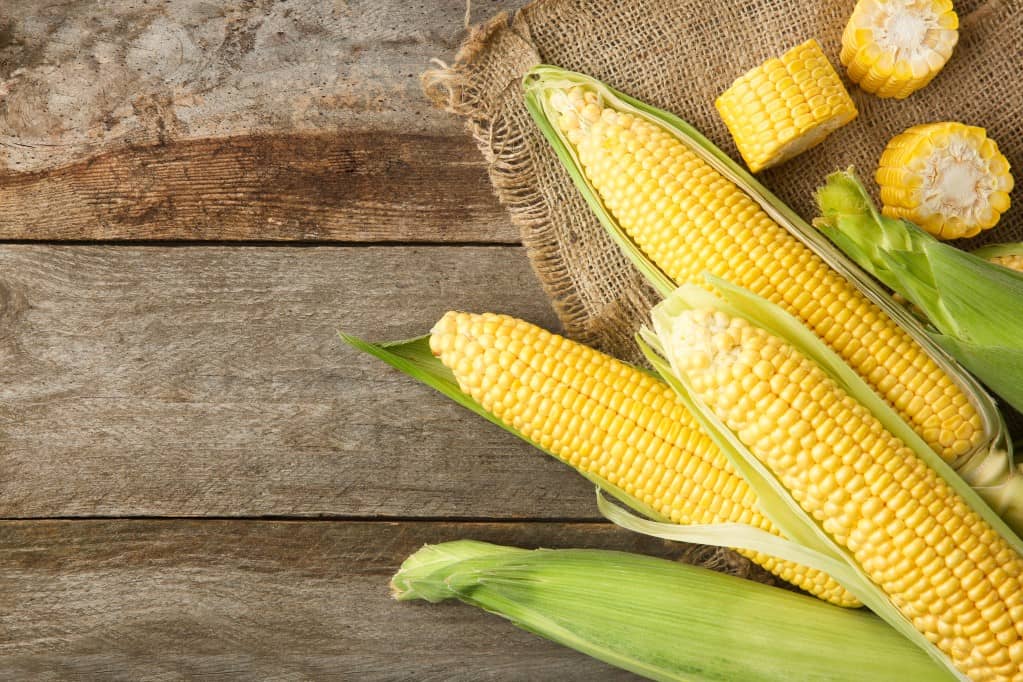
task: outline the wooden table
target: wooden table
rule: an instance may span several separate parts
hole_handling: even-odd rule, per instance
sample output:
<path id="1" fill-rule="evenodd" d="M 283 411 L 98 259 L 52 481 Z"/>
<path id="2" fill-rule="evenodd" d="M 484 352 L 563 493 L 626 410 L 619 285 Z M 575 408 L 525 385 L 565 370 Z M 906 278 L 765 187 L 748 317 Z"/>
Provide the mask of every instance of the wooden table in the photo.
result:
<path id="1" fill-rule="evenodd" d="M 456 118 L 429 106 L 417 77 L 435 55 L 451 59 L 463 34 L 464 3 L 458 1 L 170 0 L 166 2 L 2 0 L 0 21 L 0 679 L 61 679 L 622 679 L 628 676 L 462 605 L 397 604 L 388 597 L 388 578 L 407 555 L 424 543 L 467 537 L 525 546 L 609 547 L 671 555 L 673 547 L 610 528 L 595 512 L 592 488 L 572 472 L 412 381 L 341 344 L 338 328 L 376 340 L 418 336 L 448 308 L 505 311 L 554 328 L 557 324 L 503 209 L 492 196 L 481 158 Z M 474 22 L 520 3 L 499 0 L 473 7 Z"/>

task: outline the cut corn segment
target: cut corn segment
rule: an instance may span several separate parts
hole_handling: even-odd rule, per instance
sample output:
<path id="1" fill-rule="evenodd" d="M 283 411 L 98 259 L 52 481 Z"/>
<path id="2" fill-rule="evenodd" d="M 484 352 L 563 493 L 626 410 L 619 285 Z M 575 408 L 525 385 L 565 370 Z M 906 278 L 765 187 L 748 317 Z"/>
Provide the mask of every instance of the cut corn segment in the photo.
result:
<path id="1" fill-rule="evenodd" d="M 884 593 L 899 612 L 971 680 L 1023 681 L 1023 557 L 956 490 L 907 445 L 888 431 L 868 409 L 848 395 L 826 372 L 789 343 L 746 320 L 717 309 L 692 309 L 679 312 L 670 329 L 657 332 L 677 372 L 686 376 L 690 390 L 778 480 L 796 502 Z"/>
<path id="2" fill-rule="evenodd" d="M 812 39 L 791 49 L 779 58 L 771 59 L 740 77 L 716 100 L 715 105 L 732 136 L 740 153 L 752 172 L 756 172 L 783 162 L 820 143 L 833 131 L 857 117 L 856 107 L 834 69 L 816 41 Z"/>
<path id="3" fill-rule="evenodd" d="M 909 220 L 940 239 L 954 239 L 974 236 L 983 230 L 992 228 L 1011 204 L 1009 196 L 1014 184 L 1008 161 L 983 128 L 952 122 L 940 122 L 914 126 L 892 139 L 884 151 L 875 177 L 880 187 L 884 215 Z"/>
<path id="4" fill-rule="evenodd" d="M 882 97 L 904 98 L 928 84 L 941 70 L 951 55 L 958 39 L 958 19 L 950 0 L 859 0 L 843 33 L 840 58 L 851 80 L 866 91 Z"/>
<path id="5" fill-rule="evenodd" d="M 530 324 L 505 315 L 449 312 L 437 323 L 430 336 L 430 349 L 451 371 L 462 390 L 504 423 L 583 473 L 603 480 L 643 503 L 661 517 L 680 524 L 742 523 L 779 535 L 778 529 L 757 509 L 757 497 L 716 445 L 705 435 L 671 388 L 654 376 L 601 353 Z M 741 552 L 785 580 L 831 602 L 846 606 L 859 605 L 855 598 L 826 574 L 756 552 Z"/>
<path id="6" fill-rule="evenodd" d="M 612 94 L 593 85 L 561 85 L 554 80 L 542 94 L 555 114 L 576 166 L 572 167 L 599 198 L 600 208 L 641 252 L 643 257 L 674 284 L 693 283 L 706 287 L 705 271 L 734 282 L 778 304 L 803 321 L 862 376 L 945 459 L 952 462 L 988 446 L 992 438 L 970 396 L 904 329 L 813 251 L 768 215 L 764 208 L 652 116 L 618 102 L 612 105 Z"/>
<path id="7" fill-rule="evenodd" d="M 974 251 L 974 254 L 991 262 L 1013 270 L 1023 272 L 1023 243 L 1009 243 L 1003 244 L 990 245 Z"/>

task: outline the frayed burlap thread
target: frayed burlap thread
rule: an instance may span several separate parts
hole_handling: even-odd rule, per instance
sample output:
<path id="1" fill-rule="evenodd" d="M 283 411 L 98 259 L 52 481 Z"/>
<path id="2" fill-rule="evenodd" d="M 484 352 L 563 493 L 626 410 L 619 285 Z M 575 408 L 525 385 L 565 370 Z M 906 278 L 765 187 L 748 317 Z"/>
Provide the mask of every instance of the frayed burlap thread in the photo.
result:
<path id="1" fill-rule="evenodd" d="M 433 101 L 464 118 L 486 161 L 494 190 L 516 224 L 534 269 L 570 337 L 632 362 L 641 360 L 632 336 L 657 298 L 603 230 L 525 109 L 521 83 L 523 73 L 536 64 L 547 63 L 586 73 L 644 101 L 682 116 L 733 157 L 740 158 L 712 102 L 740 74 L 812 37 L 817 39 L 837 69 L 841 33 L 854 4 L 853 0 L 723 0 L 715 3 L 702 0 L 539 0 L 512 14 L 503 13 L 472 29 L 453 63 L 424 73 L 424 88 Z M 1023 37 L 1023 0 L 962 0 L 955 3 L 961 19 L 961 40 L 945 70 L 928 86 L 903 101 L 879 99 L 847 83 L 861 115 L 821 145 L 760 175 L 761 180 L 806 219 L 814 217 L 813 192 L 830 172 L 854 165 L 869 184 L 882 151 L 890 137 L 917 123 L 954 120 L 985 127 L 1015 169 L 1023 169 L 1023 89 L 1018 78 Z M 1023 197 L 1013 197 L 1015 203 L 997 228 L 962 246 L 970 248 L 994 241 L 1023 241 Z M 742 573 L 737 555 L 712 551 L 698 556 L 699 563 L 714 563 Z"/>

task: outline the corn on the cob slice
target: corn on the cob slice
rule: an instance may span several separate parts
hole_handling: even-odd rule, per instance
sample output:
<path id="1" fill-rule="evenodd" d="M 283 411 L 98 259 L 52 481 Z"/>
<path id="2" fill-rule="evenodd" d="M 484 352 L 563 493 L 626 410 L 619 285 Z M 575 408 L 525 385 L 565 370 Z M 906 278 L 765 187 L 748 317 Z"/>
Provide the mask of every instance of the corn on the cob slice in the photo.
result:
<path id="1" fill-rule="evenodd" d="M 704 271 L 731 280 L 780 305 L 801 319 L 874 387 L 936 451 L 951 462 L 987 444 L 989 436 L 971 399 L 913 338 L 849 282 L 768 215 L 763 208 L 652 117 L 618 107 L 590 86 L 550 87 L 549 105 L 561 114 L 558 121 L 586 179 L 614 221 L 657 267 L 676 284 L 695 283 L 705 286 Z"/>
<path id="2" fill-rule="evenodd" d="M 869 410 L 848 395 L 827 373 L 790 344 L 741 318 L 715 309 L 689 309 L 676 315 L 670 328 L 658 332 L 676 370 L 687 377 L 689 389 L 785 487 L 797 503 L 888 597 L 893 605 L 963 673 L 973 680 L 1023 681 L 1023 557 L 914 451 L 887 430 Z"/>
<path id="3" fill-rule="evenodd" d="M 598 477 L 640 501 L 664 518 L 680 524 L 742 523 L 779 535 L 778 530 L 757 510 L 757 499 L 746 482 L 700 428 L 670 387 L 650 374 L 536 326 L 505 315 L 449 312 L 435 325 L 430 337 L 430 349 L 452 372 L 461 389 L 501 421 L 583 473 Z M 826 574 L 759 553 L 743 551 L 745 555 L 783 579 L 829 601 L 846 606 L 858 605 L 854 598 Z"/>
<path id="4" fill-rule="evenodd" d="M 715 105 L 732 136 L 740 153 L 752 172 L 756 172 L 781 163 L 822 142 L 830 133 L 857 117 L 857 109 L 836 72 L 816 41 L 812 39 L 791 49 L 779 58 L 771 59 L 740 77 L 715 100 Z"/>
<path id="5" fill-rule="evenodd" d="M 1023 243 L 1008 243 L 991 245 L 976 250 L 972 253 L 987 260 L 992 263 L 1017 271 L 1023 272 Z"/>
<path id="6" fill-rule="evenodd" d="M 950 0 L 859 0 L 843 33 L 840 58 L 851 80 L 867 91 L 882 97 L 904 98 L 928 84 L 941 70 L 951 55 L 958 39 L 958 19 Z"/>
<path id="7" fill-rule="evenodd" d="M 985 129 L 954 122 L 940 122 L 914 126 L 892 139 L 883 152 L 876 175 L 885 215 L 910 220 L 937 237 L 947 239 L 970 237 L 994 226 L 1010 204 L 1009 194 L 1014 184 L 1007 159 L 1001 154 L 995 141 L 987 137 Z"/>

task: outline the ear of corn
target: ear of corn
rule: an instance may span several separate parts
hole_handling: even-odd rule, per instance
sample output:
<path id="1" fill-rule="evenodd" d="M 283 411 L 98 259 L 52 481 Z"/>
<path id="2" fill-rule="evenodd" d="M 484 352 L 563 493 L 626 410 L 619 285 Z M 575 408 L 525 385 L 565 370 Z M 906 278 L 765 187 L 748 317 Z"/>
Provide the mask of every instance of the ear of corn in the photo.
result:
<path id="1" fill-rule="evenodd" d="M 665 296 L 678 284 L 693 282 L 702 285 L 705 271 L 743 285 L 796 315 L 858 372 L 948 461 L 963 463 L 976 454 L 1007 447 L 1001 421 L 992 400 L 936 346 L 909 313 L 847 261 L 821 236 L 699 133 L 681 119 L 638 102 L 589 77 L 548 66 L 534 68 L 525 80 L 527 106 L 603 226 L 652 284 Z"/>
<path id="2" fill-rule="evenodd" d="M 834 69 L 816 41 L 812 39 L 793 48 L 780 57 L 770 60 L 741 76 L 715 100 L 715 106 L 729 130 L 741 155 L 753 173 L 781 163 L 820 143 L 832 132 L 855 118 L 858 111 Z"/>
<path id="3" fill-rule="evenodd" d="M 990 263 L 982 258 L 941 242 L 911 223 L 880 215 L 863 186 L 851 172 L 833 174 L 817 196 L 822 215 L 814 224 L 852 259 L 923 312 L 936 331 L 931 333 L 932 338 L 982 381 L 1017 410 L 1023 410 L 1023 317 L 1013 312 L 1023 310 L 1023 274 Z"/>
<path id="4" fill-rule="evenodd" d="M 1006 243 L 1004 244 L 993 244 L 973 251 L 973 254 L 990 262 L 1016 271 L 1023 272 L 1023 243 Z"/>
<path id="5" fill-rule="evenodd" d="M 762 500 L 764 512 L 794 536 L 786 524 L 803 522 L 811 544 L 820 554 L 842 557 L 858 576 L 854 579 L 837 570 L 832 573 L 868 606 L 955 671 L 974 680 L 1018 680 L 1023 674 L 1023 543 L 944 462 L 914 436 L 914 446 L 901 440 L 845 389 L 840 379 L 800 351 L 801 341 L 782 338 L 757 325 L 744 311 L 769 309 L 772 305 L 738 288 L 724 286 L 729 301 L 739 299 L 738 307 L 708 296 L 703 290 L 684 288 L 653 311 L 657 342 L 670 361 L 675 386 L 729 457 L 739 459 L 760 475 L 748 478 Z"/>
<path id="6" fill-rule="evenodd" d="M 843 33 L 841 59 L 850 79 L 866 91 L 882 97 L 904 98 L 928 84 L 940 71 L 950 57 L 958 39 L 958 18 L 950 0 L 859 0 Z"/>
<path id="7" fill-rule="evenodd" d="M 1014 186 L 1009 163 L 994 141 L 987 137 L 985 129 L 954 122 L 942 122 L 914 126 L 892 139 L 882 154 L 876 178 L 880 188 L 884 215 L 909 220 L 942 240 L 971 237 L 995 226 L 1010 204 L 1009 194 Z"/>
<path id="8" fill-rule="evenodd" d="M 380 347 L 347 336 L 345 340 L 419 379 L 569 465 L 628 506 L 648 517 L 677 524 L 741 524 L 778 536 L 779 530 L 758 511 L 756 496 L 667 385 L 655 376 L 523 321 L 503 315 L 450 312 L 440 319 L 429 338 Z M 821 598 L 843 606 L 858 606 L 857 600 L 826 574 L 761 552 L 741 550 L 744 555 L 781 578 Z"/>
<path id="9" fill-rule="evenodd" d="M 948 673 L 870 612 L 836 608 L 806 596 L 666 560 L 603 550 L 525 550 L 465 540 L 426 546 L 407 559 L 391 582 L 396 599 L 435 601 L 457 599 L 503 617 L 519 627 L 626 670 L 654 680 L 824 680 L 847 682 L 901 679 L 919 682 L 950 679 Z"/>

